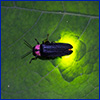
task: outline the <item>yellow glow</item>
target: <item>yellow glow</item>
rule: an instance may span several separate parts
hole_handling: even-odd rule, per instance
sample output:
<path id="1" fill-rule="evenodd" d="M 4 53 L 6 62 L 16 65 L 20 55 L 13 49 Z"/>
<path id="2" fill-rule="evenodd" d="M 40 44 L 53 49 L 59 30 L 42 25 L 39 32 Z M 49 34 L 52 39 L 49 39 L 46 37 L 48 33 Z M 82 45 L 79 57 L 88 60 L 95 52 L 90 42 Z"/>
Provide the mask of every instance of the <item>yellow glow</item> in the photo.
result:
<path id="1" fill-rule="evenodd" d="M 78 43 L 80 42 L 78 41 L 78 37 L 72 35 L 70 35 L 71 33 L 68 34 L 68 33 L 65 33 L 65 32 L 61 34 L 61 39 L 58 41 L 56 41 L 61 43 L 68 43 L 71 44 L 73 46 L 73 49 L 72 50 L 73 50 L 73 53 L 69 55 L 64 56 L 61 59 L 57 59 L 60 60 L 60 63 L 62 65 L 62 67 L 65 67 L 66 68 L 66 67 L 69 67 L 71 64 L 74 64 L 74 60 L 76 56 L 76 52 L 78 48 Z M 65 36 L 64 34 L 66 34 Z M 73 33 L 72 33 L 73 34 Z"/>

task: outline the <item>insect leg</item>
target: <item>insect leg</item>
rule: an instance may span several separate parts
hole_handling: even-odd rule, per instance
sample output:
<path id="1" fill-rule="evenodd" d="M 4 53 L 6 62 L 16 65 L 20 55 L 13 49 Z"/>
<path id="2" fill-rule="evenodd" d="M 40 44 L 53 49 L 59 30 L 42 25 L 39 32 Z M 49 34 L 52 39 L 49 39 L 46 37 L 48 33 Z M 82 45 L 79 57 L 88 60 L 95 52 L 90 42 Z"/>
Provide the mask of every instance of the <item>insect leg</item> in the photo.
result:
<path id="1" fill-rule="evenodd" d="M 48 40 L 49 34 L 47 34 L 47 42 Z"/>
<path id="2" fill-rule="evenodd" d="M 35 58 L 31 58 L 30 62 L 28 63 L 31 63 L 33 59 L 34 60 L 38 58 L 37 57 L 36 55 Z"/>
<path id="3" fill-rule="evenodd" d="M 51 43 L 55 43 L 53 40 Z"/>
<path id="4" fill-rule="evenodd" d="M 43 41 L 41 42 L 44 44 L 50 43 L 48 39 L 49 35 L 50 34 L 47 34 L 47 38 Z"/>
<path id="5" fill-rule="evenodd" d="M 35 41 L 38 43 L 36 44 L 40 44 L 36 38 L 35 39 Z"/>

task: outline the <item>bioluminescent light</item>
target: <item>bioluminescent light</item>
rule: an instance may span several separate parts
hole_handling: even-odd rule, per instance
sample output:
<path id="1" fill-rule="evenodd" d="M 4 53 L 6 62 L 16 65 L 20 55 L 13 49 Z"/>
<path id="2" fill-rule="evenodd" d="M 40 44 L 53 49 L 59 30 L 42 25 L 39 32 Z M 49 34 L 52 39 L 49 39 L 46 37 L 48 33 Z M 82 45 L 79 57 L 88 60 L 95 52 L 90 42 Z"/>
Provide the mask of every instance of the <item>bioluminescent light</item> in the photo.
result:
<path id="1" fill-rule="evenodd" d="M 79 42 L 78 37 L 71 35 L 67 33 L 68 34 L 64 35 L 66 33 L 62 33 L 61 35 L 61 39 L 56 42 L 64 43 L 68 43 L 72 45 L 74 47 L 72 49 L 73 53 L 69 55 L 64 56 L 60 59 L 57 60 L 60 61 L 60 65 L 64 67 L 62 68 L 66 67 L 65 68 L 70 66 L 70 65 L 74 63 L 74 58 L 75 60 L 77 50 L 79 47 L 78 46 Z"/>
<path id="2" fill-rule="evenodd" d="M 82 60 L 86 52 L 86 46 L 82 40 L 80 40 L 78 36 L 75 35 L 75 33 L 74 33 L 65 32 L 61 33 L 61 39 L 60 39 L 56 42 L 64 43 L 68 43 L 72 45 L 73 47 L 72 51 L 73 51 L 70 55 L 62 56 L 62 57 L 57 59 L 56 63 L 60 65 L 58 67 L 61 74 L 62 74 L 63 78 L 69 82 L 70 82 L 75 78 L 79 76 L 83 73 L 83 69 L 82 65 L 83 66 L 82 64 L 85 62 L 82 63 L 83 60 Z"/>

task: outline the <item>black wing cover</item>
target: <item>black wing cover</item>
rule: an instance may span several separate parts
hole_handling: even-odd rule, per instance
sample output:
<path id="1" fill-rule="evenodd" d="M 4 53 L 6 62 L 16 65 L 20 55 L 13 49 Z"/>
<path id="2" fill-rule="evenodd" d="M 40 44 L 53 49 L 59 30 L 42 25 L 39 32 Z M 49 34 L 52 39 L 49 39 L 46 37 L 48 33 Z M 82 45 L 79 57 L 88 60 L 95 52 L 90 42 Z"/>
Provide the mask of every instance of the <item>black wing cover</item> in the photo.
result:
<path id="1" fill-rule="evenodd" d="M 73 51 L 69 50 L 67 50 L 73 48 L 72 45 L 64 43 L 49 43 L 47 44 L 41 44 L 40 51 L 42 57 L 50 58 L 61 57 L 62 56 L 71 54 Z"/>

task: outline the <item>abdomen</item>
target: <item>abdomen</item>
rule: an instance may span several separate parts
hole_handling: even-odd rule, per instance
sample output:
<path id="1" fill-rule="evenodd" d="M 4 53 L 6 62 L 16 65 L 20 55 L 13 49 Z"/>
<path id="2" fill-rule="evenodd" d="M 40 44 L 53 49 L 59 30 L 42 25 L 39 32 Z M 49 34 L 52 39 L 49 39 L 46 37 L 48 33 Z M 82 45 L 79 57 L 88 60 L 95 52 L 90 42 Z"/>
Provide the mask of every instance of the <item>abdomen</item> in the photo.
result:
<path id="1" fill-rule="evenodd" d="M 40 50 L 41 54 L 42 57 L 51 58 L 60 57 L 66 55 L 68 55 L 72 53 L 72 51 L 67 50 L 73 47 L 69 44 L 63 43 L 50 43 L 48 44 L 41 44 L 41 48 L 40 46 L 41 52 Z"/>

